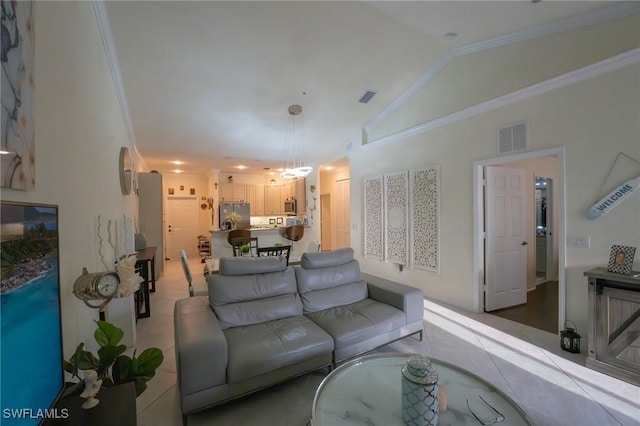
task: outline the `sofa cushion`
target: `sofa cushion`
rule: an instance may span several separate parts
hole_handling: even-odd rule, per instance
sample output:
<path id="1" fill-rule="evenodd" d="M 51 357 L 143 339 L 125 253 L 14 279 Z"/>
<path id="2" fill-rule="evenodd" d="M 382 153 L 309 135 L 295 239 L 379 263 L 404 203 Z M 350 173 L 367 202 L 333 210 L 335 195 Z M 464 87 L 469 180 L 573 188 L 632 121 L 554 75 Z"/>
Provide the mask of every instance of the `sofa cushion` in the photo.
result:
<path id="1" fill-rule="evenodd" d="M 228 355 L 227 378 L 228 383 L 236 383 L 242 380 L 323 355 L 332 353 L 334 346 L 332 337 L 310 320 L 303 316 L 295 316 L 272 321 L 264 322 L 248 326 L 231 328 L 224 331 L 228 346 Z"/>
<path id="2" fill-rule="evenodd" d="M 292 268 L 287 268 L 282 271 L 250 275 L 230 276 L 215 274 L 209 278 L 209 301 L 223 329 L 233 327 L 249 325 L 302 314 L 302 304 L 296 290 L 295 274 Z"/>
<path id="3" fill-rule="evenodd" d="M 360 279 L 360 270 L 358 262 L 353 259 L 345 263 L 334 266 L 328 266 L 321 268 L 308 269 L 301 267 L 295 267 L 297 287 L 301 297 L 305 313 L 309 313 L 338 306 L 350 304 L 364 299 L 368 296 L 367 284 Z"/>
<path id="4" fill-rule="evenodd" d="M 354 252 L 352 248 L 345 248 L 324 252 L 311 252 L 303 253 L 301 260 L 301 266 L 306 269 L 324 268 L 328 267 L 341 265 L 349 262 L 354 259 Z"/>
<path id="5" fill-rule="evenodd" d="M 403 312 L 389 305 L 368 298 L 349 305 L 339 306 L 305 315 L 330 334 L 334 339 L 336 349 L 359 342 L 404 326 L 406 322 Z"/>
<path id="6" fill-rule="evenodd" d="M 262 257 L 224 257 L 219 260 L 219 274 L 224 275 L 247 275 L 263 273 L 277 272 L 286 269 L 287 265 L 286 258 L 271 256 L 266 256 Z"/>

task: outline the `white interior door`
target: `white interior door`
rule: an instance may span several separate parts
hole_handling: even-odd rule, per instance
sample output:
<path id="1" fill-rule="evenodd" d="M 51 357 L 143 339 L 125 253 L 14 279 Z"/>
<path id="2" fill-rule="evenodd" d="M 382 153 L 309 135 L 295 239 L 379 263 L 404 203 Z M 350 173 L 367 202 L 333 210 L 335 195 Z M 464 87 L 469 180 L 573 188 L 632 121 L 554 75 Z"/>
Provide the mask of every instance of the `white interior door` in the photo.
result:
<path id="1" fill-rule="evenodd" d="M 166 229 L 166 243 L 167 251 L 166 256 L 170 259 L 179 259 L 179 251 L 183 248 L 186 252 L 188 257 L 198 257 L 198 242 L 197 238 L 199 231 L 199 219 L 197 198 L 193 197 L 187 198 L 171 198 L 167 199 Z"/>
<path id="2" fill-rule="evenodd" d="M 321 213 L 320 217 L 321 223 L 321 251 L 328 251 L 332 250 L 332 237 L 331 239 L 332 232 L 331 209 L 331 198 L 329 194 L 322 194 L 320 198 L 321 200 L 320 206 L 321 208 Z"/>
<path id="3" fill-rule="evenodd" d="M 336 182 L 336 242 L 332 249 L 337 249 L 351 247 L 350 234 L 350 180 L 347 179 Z"/>
<path id="4" fill-rule="evenodd" d="M 485 238 L 486 262 L 485 310 L 490 311 L 520 304 L 526 303 L 526 268 L 527 264 L 526 233 L 525 170 L 500 167 L 486 166 L 485 208 L 486 212 Z"/>

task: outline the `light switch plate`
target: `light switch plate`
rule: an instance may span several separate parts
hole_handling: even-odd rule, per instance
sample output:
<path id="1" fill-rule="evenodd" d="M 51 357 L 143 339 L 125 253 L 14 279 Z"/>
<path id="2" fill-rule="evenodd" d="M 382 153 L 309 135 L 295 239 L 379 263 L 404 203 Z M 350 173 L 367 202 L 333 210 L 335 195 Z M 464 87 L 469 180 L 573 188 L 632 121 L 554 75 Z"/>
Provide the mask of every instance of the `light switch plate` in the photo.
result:
<path id="1" fill-rule="evenodd" d="M 586 248 L 590 248 L 590 237 L 588 236 L 571 236 L 567 237 L 567 246 L 571 247 Z"/>

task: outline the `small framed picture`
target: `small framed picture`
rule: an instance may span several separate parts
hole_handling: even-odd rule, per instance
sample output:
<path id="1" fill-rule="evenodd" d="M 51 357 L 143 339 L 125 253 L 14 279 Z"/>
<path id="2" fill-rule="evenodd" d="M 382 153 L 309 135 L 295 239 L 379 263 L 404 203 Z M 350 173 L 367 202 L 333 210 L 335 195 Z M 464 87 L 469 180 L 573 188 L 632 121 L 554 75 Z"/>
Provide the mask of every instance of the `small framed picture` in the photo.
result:
<path id="1" fill-rule="evenodd" d="M 611 272 L 629 275 L 631 274 L 636 248 L 628 246 L 612 245 L 607 271 Z"/>
<path id="2" fill-rule="evenodd" d="M 277 224 L 283 224 L 283 219 L 282 217 L 278 217 L 277 220 Z"/>
<path id="3" fill-rule="evenodd" d="M 274 224 L 276 223 L 276 219 L 274 218 L 270 218 L 269 220 L 269 224 Z"/>
<path id="4" fill-rule="evenodd" d="M 174 195 L 174 188 L 170 187 L 168 189 L 168 194 L 170 195 Z"/>
<path id="5" fill-rule="evenodd" d="M 190 188 L 190 195 L 195 195 L 195 188 Z"/>

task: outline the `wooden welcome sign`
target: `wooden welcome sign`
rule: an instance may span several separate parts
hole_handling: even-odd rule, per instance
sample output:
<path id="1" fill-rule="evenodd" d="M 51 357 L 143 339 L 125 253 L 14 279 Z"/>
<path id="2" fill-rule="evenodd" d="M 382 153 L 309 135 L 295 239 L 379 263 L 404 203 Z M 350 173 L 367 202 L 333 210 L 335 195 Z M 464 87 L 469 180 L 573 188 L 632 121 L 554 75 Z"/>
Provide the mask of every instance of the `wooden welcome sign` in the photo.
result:
<path id="1" fill-rule="evenodd" d="M 640 189 L 640 175 L 623 183 L 598 201 L 586 211 L 586 215 L 589 219 L 594 220 L 604 215 L 637 190 Z"/>

